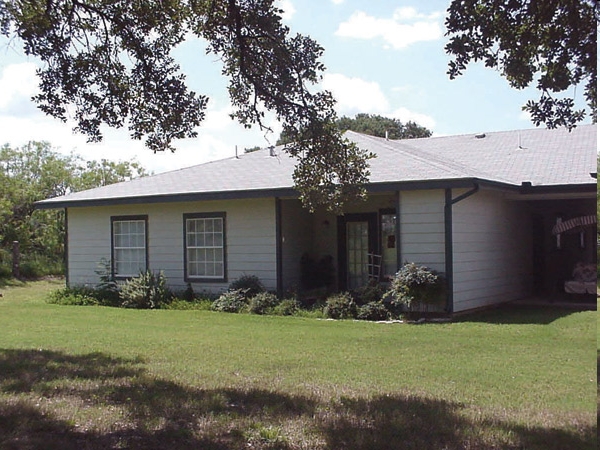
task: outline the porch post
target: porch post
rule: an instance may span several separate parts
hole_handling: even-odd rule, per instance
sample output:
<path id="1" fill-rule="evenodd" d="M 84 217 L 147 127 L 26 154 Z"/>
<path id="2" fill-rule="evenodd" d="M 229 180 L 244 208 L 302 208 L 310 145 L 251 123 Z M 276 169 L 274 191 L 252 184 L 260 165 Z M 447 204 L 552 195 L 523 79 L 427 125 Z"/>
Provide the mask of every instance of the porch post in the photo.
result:
<path id="1" fill-rule="evenodd" d="M 445 226 L 444 225 L 445 245 L 445 266 L 446 288 L 447 291 L 446 296 L 446 312 L 452 315 L 453 311 L 453 240 L 452 235 L 453 231 L 452 222 L 452 188 L 445 188 L 444 220 Z"/>

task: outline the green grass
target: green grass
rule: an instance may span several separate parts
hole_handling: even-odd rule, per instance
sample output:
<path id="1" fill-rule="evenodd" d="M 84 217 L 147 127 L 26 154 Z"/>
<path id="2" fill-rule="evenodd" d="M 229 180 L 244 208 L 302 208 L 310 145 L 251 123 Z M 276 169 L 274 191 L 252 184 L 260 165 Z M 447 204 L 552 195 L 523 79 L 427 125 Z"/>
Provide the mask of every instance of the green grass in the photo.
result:
<path id="1" fill-rule="evenodd" d="M 494 311 L 467 317 L 455 323 L 416 325 L 317 320 L 313 318 L 240 315 L 206 311 L 146 310 L 49 305 L 43 296 L 60 285 L 51 281 L 3 287 L 4 297 L 0 299 L 0 448 L 151 448 L 370 449 L 399 448 L 420 449 L 461 448 L 536 449 L 596 448 L 596 368 L 593 364 L 596 335 L 596 312 L 574 312 L 557 308 Z"/>

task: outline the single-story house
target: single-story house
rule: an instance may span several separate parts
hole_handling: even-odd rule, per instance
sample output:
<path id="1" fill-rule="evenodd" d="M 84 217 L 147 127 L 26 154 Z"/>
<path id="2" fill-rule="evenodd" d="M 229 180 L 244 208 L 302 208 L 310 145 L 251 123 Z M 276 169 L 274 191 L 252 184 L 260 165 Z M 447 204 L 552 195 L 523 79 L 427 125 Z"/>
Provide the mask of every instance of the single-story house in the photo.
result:
<path id="1" fill-rule="evenodd" d="M 172 288 L 184 290 L 189 282 L 196 292 L 225 290 L 230 282 L 244 275 L 257 275 L 268 289 L 281 292 L 300 286 L 303 256 L 309 255 L 315 261 L 330 259 L 335 271 L 334 286 L 341 291 L 366 284 L 369 274 L 367 253 L 381 255 L 381 277 L 392 276 L 404 262 L 414 262 L 444 273 L 447 281 L 447 312 L 458 312 L 538 294 L 550 294 L 562 291 L 577 262 L 596 263 L 596 226 L 573 233 L 551 233 L 558 223 L 582 216 L 596 216 L 596 125 L 581 125 L 571 131 L 535 129 L 394 141 L 347 131 L 346 137 L 377 156 L 369 162 L 371 173 L 367 201 L 347 206 L 344 215 L 337 216 L 324 209 L 311 213 L 303 208 L 292 185 L 293 160 L 278 147 L 37 202 L 37 208 L 64 208 L 66 212 L 67 283 L 71 285 L 98 284 L 97 266 L 103 259 L 109 261 L 115 278 L 130 278 L 145 269 L 164 272 Z"/>

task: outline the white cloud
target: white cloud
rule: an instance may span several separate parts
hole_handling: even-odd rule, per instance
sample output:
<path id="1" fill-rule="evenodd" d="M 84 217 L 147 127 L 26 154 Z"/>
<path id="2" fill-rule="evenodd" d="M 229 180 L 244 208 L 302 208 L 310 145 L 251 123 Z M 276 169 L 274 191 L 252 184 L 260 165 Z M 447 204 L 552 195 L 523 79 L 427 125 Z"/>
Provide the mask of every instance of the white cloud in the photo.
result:
<path id="1" fill-rule="evenodd" d="M 332 0 L 332 4 L 333 3 L 337 5 L 341 5 L 340 4 L 344 3 L 345 0 Z"/>
<path id="2" fill-rule="evenodd" d="M 389 116 L 397 119 L 404 123 L 412 121 L 418 124 L 427 128 L 432 129 L 435 127 L 436 122 L 434 118 L 428 115 L 412 111 L 406 108 L 402 107 L 393 111 Z"/>
<path id="3" fill-rule="evenodd" d="M 0 76 L 0 110 L 7 110 L 24 101 L 30 104 L 30 97 L 38 91 L 37 80 L 35 72 L 36 68 L 35 64 L 27 62 L 27 63 L 12 64 L 5 67 Z"/>
<path id="4" fill-rule="evenodd" d="M 403 49 L 417 42 L 437 40 L 443 36 L 443 31 L 440 22 L 443 13 L 435 12 L 428 15 L 422 14 L 412 7 L 403 7 L 395 10 L 391 18 L 377 18 L 369 15 L 362 11 L 355 11 L 348 20 L 340 24 L 335 34 L 339 36 L 361 39 L 369 39 L 382 38 L 386 44 L 390 45 L 395 49 Z"/>
<path id="5" fill-rule="evenodd" d="M 337 109 L 340 114 L 373 113 L 379 113 L 388 109 L 389 104 L 378 83 L 365 81 L 359 78 L 349 78 L 342 74 L 325 74 L 322 83 L 323 88 L 332 92 L 337 101 Z"/>
<path id="6" fill-rule="evenodd" d="M 283 10 L 282 17 L 283 21 L 290 21 L 295 13 L 297 11 L 296 10 L 291 0 L 278 0 L 275 2 L 275 6 Z"/>
<path id="7" fill-rule="evenodd" d="M 399 119 L 403 123 L 411 121 L 431 129 L 435 126 L 436 122 L 433 117 L 425 114 L 412 111 L 404 107 L 393 109 L 377 82 L 371 82 L 358 78 L 351 78 L 341 74 L 326 74 L 323 79 L 322 84 L 322 88 L 332 92 L 337 101 L 336 109 L 338 114 L 352 117 L 359 113 L 377 114 L 386 117 Z"/>

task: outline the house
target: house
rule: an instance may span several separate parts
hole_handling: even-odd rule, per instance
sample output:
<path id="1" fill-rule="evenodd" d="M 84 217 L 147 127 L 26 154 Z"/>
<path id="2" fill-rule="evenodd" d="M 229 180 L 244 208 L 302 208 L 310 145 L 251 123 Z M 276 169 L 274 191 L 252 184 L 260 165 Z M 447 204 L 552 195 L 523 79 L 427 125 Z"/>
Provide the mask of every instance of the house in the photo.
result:
<path id="1" fill-rule="evenodd" d="M 295 162 L 278 148 L 258 151 L 231 158 L 41 201 L 37 208 L 65 208 L 67 226 L 67 281 L 69 285 L 98 284 L 97 266 L 102 259 L 110 260 L 115 278 L 127 278 L 138 274 L 141 269 L 163 270 L 173 289 L 184 289 L 189 282 L 196 291 L 223 291 L 230 282 L 245 274 L 257 275 L 268 289 L 280 292 L 299 286 L 302 255 L 310 255 L 316 260 L 329 256 L 335 268 L 335 285 L 339 290 L 355 288 L 367 282 L 367 252 L 382 255 L 382 277 L 393 275 L 403 262 L 415 262 L 444 273 L 448 283 L 446 311 L 458 312 L 537 294 L 560 292 L 577 262 L 595 263 L 596 231 L 551 234 L 556 224 L 576 217 L 596 214 L 596 125 L 582 125 L 572 131 L 537 129 L 393 141 L 347 131 L 348 138 L 378 156 L 372 161 L 368 201 L 348 206 L 342 217 L 323 210 L 310 213 L 302 207 L 293 188 L 292 173 Z"/>

